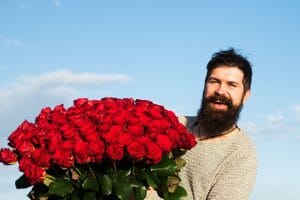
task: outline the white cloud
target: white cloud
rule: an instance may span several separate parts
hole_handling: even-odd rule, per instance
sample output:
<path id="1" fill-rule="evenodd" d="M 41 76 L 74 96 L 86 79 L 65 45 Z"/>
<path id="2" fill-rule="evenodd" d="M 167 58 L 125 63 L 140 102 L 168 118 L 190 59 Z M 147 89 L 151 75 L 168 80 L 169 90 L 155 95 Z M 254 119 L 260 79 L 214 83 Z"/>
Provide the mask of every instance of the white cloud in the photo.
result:
<path id="1" fill-rule="evenodd" d="M 259 125 L 252 121 L 246 121 L 244 122 L 239 122 L 239 126 L 244 130 L 246 131 L 244 132 L 251 134 L 251 135 L 255 135 L 261 132 L 261 127 Z"/>
<path id="2" fill-rule="evenodd" d="M 133 79 L 129 76 L 120 74 L 106 74 L 84 73 L 76 73 L 65 70 L 61 70 L 34 76 L 32 75 L 25 75 L 19 78 L 13 83 L 0 87 L 0 118 L 1 136 L 6 137 L 16 126 L 18 124 L 25 119 L 32 121 L 42 107 L 48 106 L 52 107 L 60 103 L 67 105 L 71 104 L 73 100 L 79 97 L 89 97 L 88 94 L 95 92 L 100 96 L 102 91 L 101 86 L 108 85 L 113 85 L 126 83 Z"/>
<path id="3" fill-rule="evenodd" d="M 10 38 L 3 35 L 0 35 L 0 45 L 5 46 L 21 46 L 23 43 L 18 39 L 14 38 Z"/>
<path id="4" fill-rule="evenodd" d="M 274 114 L 266 116 L 266 120 L 271 123 L 278 123 L 283 121 L 283 116 L 280 114 Z"/>
<path id="5" fill-rule="evenodd" d="M 129 75 L 115 74 L 105 74 L 83 73 L 75 73 L 70 71 L 64 70 L 60 70 L 39 75 L 35 76 L 31 75 L 24 75 L 19 78 L 17 82 L 13 83 L 8 86 L 0 88 L 0 102 L 6 102 L 0 104 L 0 112 L 7 108 L 11 105 L 20 104 L 21 102 L 25 102 L 29 99 L 35 98 L 40 100 L 53 99 L 56 97 L 61 98 L 63 97 L 68 99 L 74 96 L 79 95 L 80 88 L 85 87 L 96 87 L 105 85 L 110 84 L 119 84 L 126 83 L 132 79 Z"/>
<path id="6" fill-rule="evenodd" d="M 278 140 L 295 140 L 300 141 L 299 135 L 300 131 L 299 123 L 295 119 L 295 115 L 294 117 L 288 109 L 284 112 L 280 111 L 275 111 L 275 113 L 266 115 L 264 117 L 260 117 L 251 121 L 242 121 L 239 123 L 240 127 L 244 130 L 250 135 L 257 139 Z M 292 110 L 298 114 L 300 121 L 300 105 L 294 105 Z"/>
<path id="7" fill-rule="evenodd" d="M 0 65 L 0 70 L 4 70 L 8 69 L 8 66 L 4 65 Z"/>
<path id="8" fill-rule="evenodd" d="M 292 108 L 293 112 L 296 114 L 296 118 L 299 122 L 300 120 L 300 104 L 296 104 L 292 106 Z"/>
<path id="9" fill-rule="evenodd" d="M 21 10 L 26 10 L 27 9 L 27 5 L 23 3 L 22 3 L 20 7 L 21 7 Z"/>
<path id="10" fill-rule="evenodd" d="M 59 0 L 52 0 L 54 6 L 59 7 L 61 5 L 61 1 Z"/>
<path id="11" fill-rule="evenodd" d="M 115 83 L 125 83 L 131 80 L 131 77 L 127 76 L 128 75 L 116 74 L 105 74 L 83 73 L 77 73 L 71 72 L 67 70 L 60 70 L 37 76 L 28 75 L 24 75 L 21 77 L 22 81 L 22 82 L 26 82 L 31 85 L 33 86 L 42 87 L 49 85 L 63 85 L 67 86 L 69 85 L 80 86 L 95 85 L 99 85 Z"/>

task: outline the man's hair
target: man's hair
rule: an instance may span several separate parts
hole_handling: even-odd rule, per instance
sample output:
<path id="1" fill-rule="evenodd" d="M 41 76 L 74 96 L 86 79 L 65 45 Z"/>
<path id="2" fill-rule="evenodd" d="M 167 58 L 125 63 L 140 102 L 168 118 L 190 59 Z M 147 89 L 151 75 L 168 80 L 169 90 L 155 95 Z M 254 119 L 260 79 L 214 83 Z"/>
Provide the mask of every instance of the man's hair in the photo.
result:
<path id="1" fill-rule="evenodd" d="M 248 59 L 240 54 L 238 54 L 234 48 L 230 48 L 227 50 L 222 50 L 218 52 L 214 53 L 210 61 L 208 62 L 207 67 L 207 72 L 205 80 L 206 83 L 208 78 L 209 77 L 214 69 L 223 65 L 227 66 L 238 67 L 244 74 L 243 83 L 245 92 L 251 88 L 252 74 L 252 72 L 251 63 L 247 60 Z"/>

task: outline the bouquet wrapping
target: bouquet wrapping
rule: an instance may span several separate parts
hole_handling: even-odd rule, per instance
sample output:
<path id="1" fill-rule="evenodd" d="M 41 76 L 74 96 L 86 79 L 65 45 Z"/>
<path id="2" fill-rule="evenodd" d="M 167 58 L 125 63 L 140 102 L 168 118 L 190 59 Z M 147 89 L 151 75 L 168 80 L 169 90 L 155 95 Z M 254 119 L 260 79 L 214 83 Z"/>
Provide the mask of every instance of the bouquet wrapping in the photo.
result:
<path id="1" fill-rule="evenodd" d="M 23 174 L 15 183 L 17 189 L 32 187 L 28 195 L 29 199 L 50 200 L 90 200 L 94 199 L 109 200 L 129 200 L 133 199 L 138 200 L 146 198 L 148 188 L 153 188 L 162 199 L 180 199 L 186 195 L 185 189 L 180 186 L 180 178 L 178 174 L 185 162 L 181 157 L 185 152 L 195 146 L 196 142 L 195 138 L 178 120 L 175 114 L 162 106 L 146 100 L 127 98 L 116 98 L 108 97 L 97 100 L 90 100 L 86 98 L 76 99 L 71 107 L 65 108 L 62 104 L 56 106 L 52 109 L 48 107 L 42 109 L 34 123 L 24 120 L 8 138 L 8 147 L 0 149 L 0 162 L 6 165 L 18 163 L 19 169 Z"/>

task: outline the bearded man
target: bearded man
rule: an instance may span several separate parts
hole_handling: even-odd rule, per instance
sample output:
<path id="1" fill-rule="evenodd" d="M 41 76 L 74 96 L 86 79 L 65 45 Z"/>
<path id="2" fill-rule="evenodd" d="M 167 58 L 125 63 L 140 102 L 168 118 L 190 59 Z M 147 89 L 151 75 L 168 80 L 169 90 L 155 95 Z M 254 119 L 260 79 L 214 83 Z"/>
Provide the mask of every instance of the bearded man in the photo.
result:
<path id="1" fill-rule="evenodd" d="M 182 170 L 180 176 L 182 180 L 182 184 L 188 192 L 187 200 L 244 200 L 248 199 L 253 188 L 255 181 L 257 165 L 255 149 L 253 144 L 249 138 L 243 133 L 237 125 L 238 118 L 244 104 L 247 100 L 250 94 L 252 74 L 251 65 L 247 59 L 238 53 L 232 48 L 228 50 L 220 51 L 214 54 L 207 65 L 207 71 L 201 106 L 196 117 L 191 117 L 181 118 L 181 121 L 186 124 L 187 128 L 196 135 L 198 142 L 197 146 L 185 154 L 183 158 L 186 160 L 186 165 Z"/>

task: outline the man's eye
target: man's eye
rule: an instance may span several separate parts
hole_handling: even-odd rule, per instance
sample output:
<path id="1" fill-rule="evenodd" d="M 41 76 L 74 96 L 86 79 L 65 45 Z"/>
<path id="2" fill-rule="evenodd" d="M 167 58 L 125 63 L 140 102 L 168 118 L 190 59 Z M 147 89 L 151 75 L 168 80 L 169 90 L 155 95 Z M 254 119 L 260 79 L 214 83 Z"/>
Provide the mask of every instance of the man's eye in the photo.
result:
<path id="1" fill-rule="evenodd" d="M 230 83 L 229 85 L 230 87 L 234 87 L 234 88 L 238 86 L 238 85 L 234 83 Z"/>
<path id="2" fill-rule="evenodd" d="M 210 80 L 209 83 L 217 83 L 217 80 Z"/>

